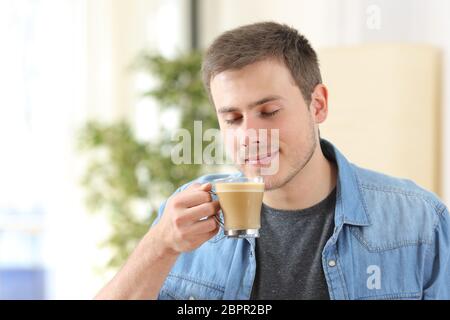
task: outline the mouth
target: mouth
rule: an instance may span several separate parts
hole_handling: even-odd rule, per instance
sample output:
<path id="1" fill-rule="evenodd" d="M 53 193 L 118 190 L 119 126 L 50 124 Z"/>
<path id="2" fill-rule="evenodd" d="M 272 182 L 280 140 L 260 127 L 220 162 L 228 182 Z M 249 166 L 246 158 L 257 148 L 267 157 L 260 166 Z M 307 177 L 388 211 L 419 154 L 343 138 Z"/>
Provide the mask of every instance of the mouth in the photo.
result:
<path id="1" fill-rule="evenodd" d="M 277 150 L 263 155 L 259 155 L 252 157 L 246 158 L 245 160 L 245 164 L 250 165 L 265 165 L 270 164 L 273 159 L 278 155 L 279 151 L 280 150 Z"/>

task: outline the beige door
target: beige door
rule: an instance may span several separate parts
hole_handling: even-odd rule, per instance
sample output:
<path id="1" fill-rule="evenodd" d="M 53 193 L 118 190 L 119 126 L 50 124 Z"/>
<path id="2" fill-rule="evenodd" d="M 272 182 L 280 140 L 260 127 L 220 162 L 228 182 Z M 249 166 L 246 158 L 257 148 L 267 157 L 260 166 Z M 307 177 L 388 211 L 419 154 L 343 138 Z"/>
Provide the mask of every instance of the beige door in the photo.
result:
<path id="1" fill-rule="evenodd" d="M 331 141 L 355 164 L 392 175 L 412 179 L 418 184 L 439 194 L 440 190 L 440 110 L 441 64 L 439 50 L 430 46 L 386 44 L 388 45 L 370 45 L 358 47 L 349 47 L 329 48 L 318 50 L 324 84 L 329 88 L 329 117 L 321 127 L 321 136 Z"/>

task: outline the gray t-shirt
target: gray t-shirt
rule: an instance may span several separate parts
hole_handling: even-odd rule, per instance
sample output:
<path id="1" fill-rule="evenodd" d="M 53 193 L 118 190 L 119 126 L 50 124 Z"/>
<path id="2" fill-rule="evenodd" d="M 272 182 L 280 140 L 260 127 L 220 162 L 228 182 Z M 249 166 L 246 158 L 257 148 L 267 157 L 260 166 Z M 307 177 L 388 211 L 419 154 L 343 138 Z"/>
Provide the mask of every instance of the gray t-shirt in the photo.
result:
<path id="1" fill-rule="evenodd" d="M 329 299 L 328 289 L 322 266 L 322 251 L 327 241 L 332 235 L 334 227 L 334 213 L 336 198 L 335 188 L 325 199 L 312 207 L 300 210 L 280 210 L 271 208 L 264 204 L 262 208 L 260 236 L 256 241 L 256 274 L 252 291 L 251 299 Z"/>

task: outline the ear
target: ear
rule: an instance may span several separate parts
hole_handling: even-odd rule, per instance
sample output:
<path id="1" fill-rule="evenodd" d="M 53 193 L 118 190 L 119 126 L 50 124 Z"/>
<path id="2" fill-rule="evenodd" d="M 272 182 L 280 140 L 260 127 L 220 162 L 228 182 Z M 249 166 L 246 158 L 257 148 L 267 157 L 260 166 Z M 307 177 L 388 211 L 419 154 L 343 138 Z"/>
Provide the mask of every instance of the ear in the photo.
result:
<path id="1" fill-rule="evenodd" d="M 314 89 L 311 95 L 311 99 L 310 110 L 314 119 L 317 124 L 319 124 L 325 121 L 327 117 L 328 111 L 328 91 L 325 85 L 319 83 Z"/>

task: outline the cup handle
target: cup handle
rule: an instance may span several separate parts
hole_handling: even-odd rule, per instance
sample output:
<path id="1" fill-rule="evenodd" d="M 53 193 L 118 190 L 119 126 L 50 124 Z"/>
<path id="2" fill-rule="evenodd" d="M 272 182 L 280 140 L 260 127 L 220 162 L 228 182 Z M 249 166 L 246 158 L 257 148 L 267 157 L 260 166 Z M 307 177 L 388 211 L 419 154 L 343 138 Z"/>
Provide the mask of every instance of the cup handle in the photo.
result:
<path id="1" fill-rule="evenodd" d="M 225 228 L 224 224 L 222 222 L 218 216 L 217 215 L 216 213 L 214 216 L 213 216 L 216 222 L 223 228 Z"/>
<path id="2" fill-rule="evenodd" d="M 219 214 L 215 214 L 213 217 L 218 224 L 224 229 L 225 229 L 225 227 L 223 223 L 220 219 L 218 215 Z M 207 191 L 209 192 L 211 196 L 217 196 L 217 195 L 214 191 L 210 190 L 212 191 Z"/>

